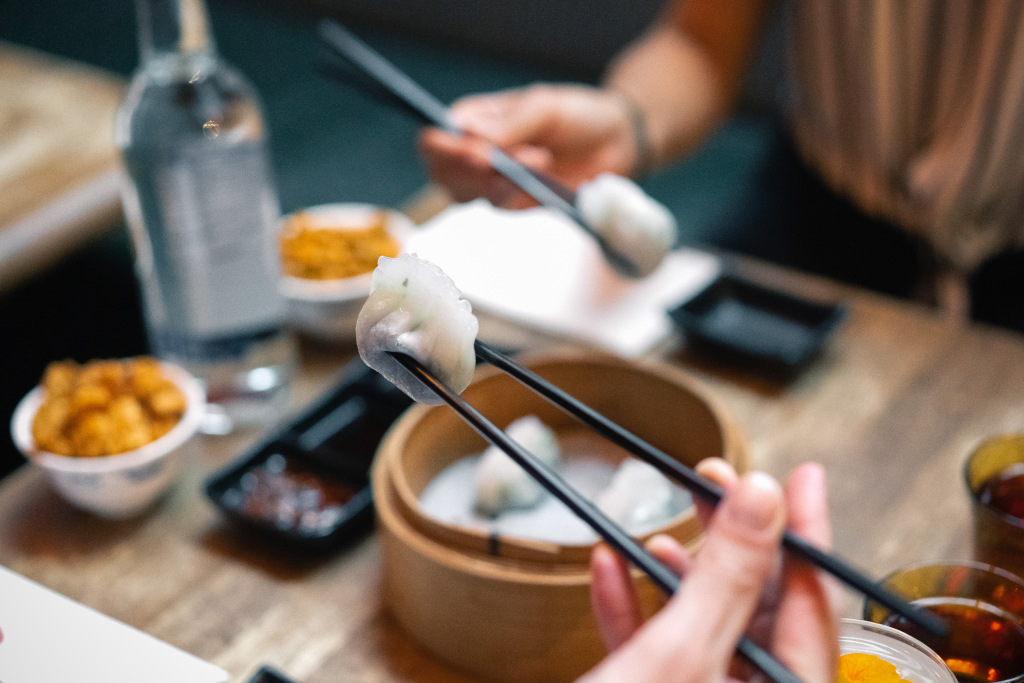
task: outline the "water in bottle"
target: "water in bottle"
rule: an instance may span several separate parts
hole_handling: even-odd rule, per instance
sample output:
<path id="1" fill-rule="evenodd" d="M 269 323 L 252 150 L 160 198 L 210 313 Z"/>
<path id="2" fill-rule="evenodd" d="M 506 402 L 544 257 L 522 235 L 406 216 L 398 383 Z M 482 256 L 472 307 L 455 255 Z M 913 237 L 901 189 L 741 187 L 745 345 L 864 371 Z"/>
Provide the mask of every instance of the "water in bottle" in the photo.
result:
<path id="1" fill-rule="evenodd" d="M 210 409 L 203 428 L 207 433 L 226 433 L 238 424 L 271 422 L 283 411 L 296 362 L 294 343 L 285 325 L 284 301 L 276 288 L 280 267 L 275 238 L 280 214 L 259 99 L 250 84 L 218 55 L 207 27 L 205 8 L 199 0 L 137 0 L 141 61 L 117 115 L 115 135 L 124 163 L 123 203 L 133 242 L 150 341 L 156 356 L 183 366 L 205 382 Z"/>

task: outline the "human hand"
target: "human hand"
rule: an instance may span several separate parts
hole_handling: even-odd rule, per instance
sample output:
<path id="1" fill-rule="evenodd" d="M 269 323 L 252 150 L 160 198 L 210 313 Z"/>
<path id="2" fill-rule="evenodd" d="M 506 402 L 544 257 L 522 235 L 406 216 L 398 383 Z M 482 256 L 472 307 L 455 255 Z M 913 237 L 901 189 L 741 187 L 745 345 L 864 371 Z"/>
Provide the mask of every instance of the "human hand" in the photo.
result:
<path id="1" fill-rule="evenodd" d="M 767 650 L 806 681 L 833 681 L 838 657 L 836 605 L 839 597 L 835 583 L 801 560 L 782 558 L 779 549 L 784 526 L 823 549 L 831 544 L 823 469 L 817 464 L 805 464 L 792 472 L 784 492 L 767 474 L 755 473 L 740 477 L 721 459 L 710 459 L 699 464 L 697 471 L 719 482 L 727 495 L 709 518 L 704 545 L 693 558 L 669 536 L 652 537 L 648 548 L 665 564 L 684 578 L 681 588 L 656 615 L 643 624 L 638 598 L 625 561 L 605 545 L 599 545 L 592 556 L 592 599 L 596 620 L 612 653 L 580 681 L 590 683 L 623 681 L 672 681 L 701 683 L 750 679 L 750 666 L 733 657 L 737 643 L 743 634 Z M 701 505 L 704 518 L 711 512 Z"/>
<path id="2" fill-rule="evenodd" d="M 451 108 L 454 121 L 467 135 L 453 135 L 436 128 L 425 129 L 419 137 L 419 148 L 433 181 L 445 187 L 456 201 L 464 202 L 480 196 L 504 208 L 523 208 L 536 203 L 490 167 L 489 156 L 496 144 L 523 163 L 545 173 L 574 189 L 605 171 L 627 176 L 636 166 L 638 154 L 627 101 L 615 91 L 586 86 L 537 84 L 525 88 L 471 96 L 459 100 Z"/>

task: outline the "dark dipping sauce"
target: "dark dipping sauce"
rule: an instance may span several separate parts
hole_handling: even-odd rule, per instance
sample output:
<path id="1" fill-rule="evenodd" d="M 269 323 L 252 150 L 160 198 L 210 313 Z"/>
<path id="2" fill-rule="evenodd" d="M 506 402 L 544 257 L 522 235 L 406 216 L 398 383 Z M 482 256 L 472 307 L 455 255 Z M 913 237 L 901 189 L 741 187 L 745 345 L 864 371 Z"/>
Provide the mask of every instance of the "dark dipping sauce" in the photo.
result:
<path id="1" fill-rule="evenodd" d="M 296 462 L 279 453 L 273 453 L 264 460 L 241 475 L 236 486 L 224 493 L 223 500 L 226 505 L 249 517 L 266 521 L 283 530 L 293 530 L 305 533 L 321 533 L 333 529 L 345 514 L 344 507 L 358 491 L 352 485 Z"/>

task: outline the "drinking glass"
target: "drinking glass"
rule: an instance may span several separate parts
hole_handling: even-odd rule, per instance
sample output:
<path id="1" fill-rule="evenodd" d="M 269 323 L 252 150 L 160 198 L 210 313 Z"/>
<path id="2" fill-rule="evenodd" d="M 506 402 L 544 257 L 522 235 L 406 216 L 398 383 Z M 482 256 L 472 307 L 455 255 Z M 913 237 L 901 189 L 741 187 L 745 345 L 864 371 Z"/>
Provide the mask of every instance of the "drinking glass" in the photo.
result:
<path id="1" fill-rule="evenodd" d="M 924 632 L 914 624 L 869 599 L 864 604 L 864 619 L 893 627 L 918 639 L 933 649 L 946 663 L 960 682 L 1003 682 L 1024 683 L 1024 581 L 1003 569 L 976 562 L 954 561 L 913 565 L 893 572 L 880 582 L 883 586 L 901 595 L 915 605 L 944 618 L 949 626 L 949 634 L 941 638 Z"/>
<path id="2" fill-rule="evenodd" d="M 976 447 L 967 459 L 964 468 L 965 482 L 970 493 L 973 522 L 974 559 L 1006 570 L 1024 578 L 1024 434 L 1011 434 L 988 439 Z"/>

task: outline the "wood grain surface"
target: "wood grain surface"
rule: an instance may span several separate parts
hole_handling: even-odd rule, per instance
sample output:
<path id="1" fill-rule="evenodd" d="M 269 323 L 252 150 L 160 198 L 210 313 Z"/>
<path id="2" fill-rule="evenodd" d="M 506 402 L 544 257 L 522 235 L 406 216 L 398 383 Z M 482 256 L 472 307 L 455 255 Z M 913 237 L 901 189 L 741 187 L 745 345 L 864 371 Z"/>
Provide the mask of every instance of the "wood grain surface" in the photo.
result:
<path id="1" fill-rule="evenodd" d="M 83 241 L 114 224 L 121 214 L 117 183 L 120 165 L 113 138 L 114 115 L 125 85 L 123 79 L 99 69 L 0 41 L 0 288 L 6 287 L 81 245 Z"/>
<path id="2" fill-rule="evenodd" d="M 968 504 L 960 471 L 967 452 L 984 437 L 1024 429 L 1024 339 L 1015 334 L 951 321 L 919 308 L 747 261 L 739 266 L 753 278 L 813 297 L 848 302 L 850 314 L 815 363 L 789 382 L 772 381 L 691 352 L 682 339 L 671 340 L 657 353 L 695 375 L 734 415 L 749 439 L 753 466 L 783 477 L 799 462 L 814 460 L 826 464 L 837 552 L 875 577 L 912 561 L 969 556 Z M 206 473 L 234 459 L 258 434 L 201 439 L 201 453 L 171 497 L 149 514 L 132 521 L 111 524 L 77 512 L 58 500 L 39 471 L 25 467 L 0 484 L 0 563 L 16 571 L 225 668 L 240 683 L 266 662 L 304 683 L 336 681 L 473 681 L 433 659 L 403 633 L 380 603 L 379 540 L 372 534 L 327 557 L 307 554 L 238 534 L 204 498 L 200 486 Z M 354 350 L 305 346 L 295 407 L 327 387 Z M 860 597 L 849 592 L 844 615 L 859 616 Z"/>

